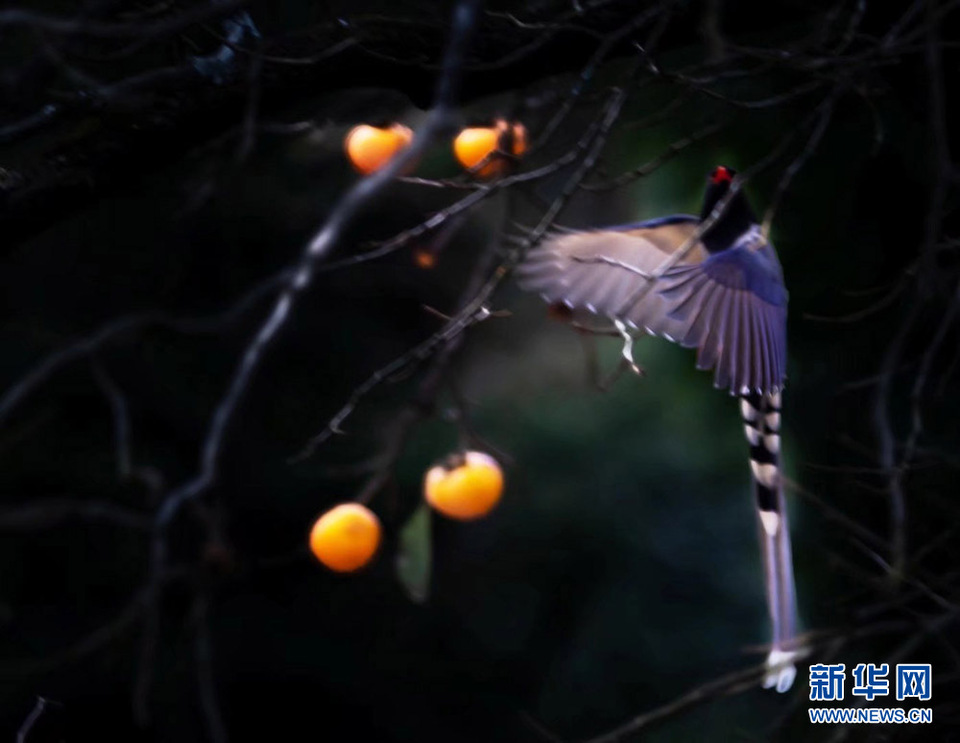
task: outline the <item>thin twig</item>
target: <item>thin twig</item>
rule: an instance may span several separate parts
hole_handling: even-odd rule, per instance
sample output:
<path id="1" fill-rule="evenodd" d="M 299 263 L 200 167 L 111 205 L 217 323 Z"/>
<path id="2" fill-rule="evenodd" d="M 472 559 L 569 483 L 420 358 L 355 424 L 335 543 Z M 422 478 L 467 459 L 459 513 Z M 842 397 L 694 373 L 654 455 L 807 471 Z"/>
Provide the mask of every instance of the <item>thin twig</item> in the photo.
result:
<path id="1" fill-rule="evenodd" d="M 109 374 L 97 356 L 91 354 L 91 366 L 96 380 L 108 401 L 114 421 L 114 434 L 117 465 L 117 475 L 120 480 L 124 480 L 130 476 L 132 470 L 131 455 L 129 410 L 126 399 L 117 384 Z"/>
<path id="2" fill-rule="evenodd" d="M 34 726 L 41 717 L 49 705 L 58 704 L 42 696 L 38 696 L 35 704 L 33 708 L 19 728 L 17 734 L 17 743 L 26 743 L 28 737 Z"/>
<path id="3" fill-rule="evenodd" d="M 605 734 L 588 739 L 583 743 L 614 743 L 698 705 L 716 698 L 734 695 L 758 686 L 768 669 L 764 663 L 727 674 L 697 687 L 677 697 L 670 702 L 638 716 Z"/>
<path id="4" fill-rule="evenodd" d="M 201 591 L 194 602 L 193 612 L 194 634 L 194 653 L 196 668 L 198 693 L 201 707 L 206 725 L 207 733 L 211 743 L 224 743 L 228 740 L 227 732 L 217 694 L 213 663 L 213 653 L 210 626 L 210 600 L 208 595 Z"/>
<path id="5" fill-rule="evenodd" d="M 46 357 L 32 370 L 6 391 L 0 399 L 0 423 L 4 420 L 23 400 L 43 384 L 57 371 L 76 360 L 93 356 L 107 344 L 133 332 L 153 325 L 167 327 L 179 332 L 195 334 L 217 332 L 240 318 L 248 309 L 274 290 L 285 277 L 285 272 L 262 281 L 223 311 L 209 316 L 179 317 L 157 311 L 117 318 L 89 335 L 75 340 Z"/>

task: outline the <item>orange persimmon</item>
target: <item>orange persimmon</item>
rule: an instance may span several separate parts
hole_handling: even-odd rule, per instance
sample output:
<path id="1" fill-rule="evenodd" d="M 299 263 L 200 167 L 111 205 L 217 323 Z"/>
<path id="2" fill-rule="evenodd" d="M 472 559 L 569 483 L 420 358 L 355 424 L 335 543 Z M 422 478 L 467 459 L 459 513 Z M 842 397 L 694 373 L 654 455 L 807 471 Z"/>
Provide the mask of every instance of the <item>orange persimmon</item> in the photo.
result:
<path id="1" fill-rule="evenodd" d="M 504 485 L 503 473 L 497 461 L 487 454 L 475 451 L 469 451 L 464 454 L 454 456 L 445 463 L 432 467 L 426 474 L 424 481 L 424 496 L 428 504 L 439 513 L 457 520 L 473 520 L 487 515 L 496 505 L 500 499 Z"/>
<path id="2" fill-rule="evenodd" d="M 356 503 L 343 503 L 332 508 L 320 516 L 315 523 L 310 534 L 310 549 L 320 562 L 330 569 L 337 572 L 351 572 L 359 569 L 368 564 L 376 552 L 381 540 L 382 529 L 379 521 L 375 514 L 363 505 Z"/>
<path id="3" fill-rule="evenodd" d="M 382 168 L 399 152 L 411 143 L 414 134 L 409 128 L 397 123 L 384 127 L 380 127 L 363 124 L 356 126 L 348 132 L 344 140 L 344 148 L 351 163 L 357 171 L 365 175 L 372 173 Z"/>
<path id="4" fill-rule="evenodd" d="M 522 155 L 527 149 L 526 129 L 521 123 L 511 123 L 499 118 L 490 127 L 472 127 L 463 129 L 455 139 L 453 147 L 456 158 L 466 168 L 481 178 L 490 178 L 502 175 L 510 169 L 514 160 Z"/>

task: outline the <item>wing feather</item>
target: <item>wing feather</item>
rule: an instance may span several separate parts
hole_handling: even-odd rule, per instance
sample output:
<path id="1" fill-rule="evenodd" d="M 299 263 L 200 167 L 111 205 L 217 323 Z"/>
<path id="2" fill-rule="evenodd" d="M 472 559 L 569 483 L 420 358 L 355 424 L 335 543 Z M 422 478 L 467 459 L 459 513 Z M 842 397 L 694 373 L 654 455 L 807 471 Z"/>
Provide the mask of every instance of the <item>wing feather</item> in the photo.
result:
<path id="1" fill-rule="evenodd" d="M 727 371 L 726 385 L 721 383 L 721 387 L 726 386 L 739 390 L 739 374 L 740 368 L 739 359 L 740 355 L 739 342 L 739 312 L 741 296 L 738 291 L 731 298 L 729 314 L 727 318 L 727 326 L 729 330 L 724 348 L 724 354 L 721 360 Z"/>
<path id="2" fill-rule="evenodd" d="M 684 339 L 684 344 L 698 348 L 698 368 L 707 368 L 700 365 L 699 358 L 705 345 L 701 340 L 707 337 L 714 322 L 714 308 L 722 293 L 722 288 L 714 284 L 708 283 L 700 295 L 694 297 L 694 301 L 703 296 L 703 302 L 695 309 L 696 317 Z"/>
<path id="3" fill-rule="evenodd" d="M 730 303 L 735 295 L 731 292 L 718 291 L 714 293 L 717 297 L 711 312 L 712 322 L 705 341 L 698 353 L 698 368 L 705 369 L 716 367 L 716 381 L 718 386 L 729 386 L 729 370 L 719 363 L 722 358 Z"/>
<path id="4" fill-rule="evenodd" d="M 517 270 L 522 288 L 538 292 L 550 302 L 562 302 L 573 308 L 585 308 L 593 312 L 628 321 L 633 326 L 666 335 L 677 324 L 668 318 L 668 303 L 652 289 L 644 292 L 648 274 L 654 271 L 695 232 L 697 224 L 695 216 L 678 215 L 671 218 L 611 229 L 550 235 Z M 703 260 L 707 254 L 698 243 L 684 261 Z"/>
<path id="5" fill-rule="evenodd" d="M 682 332 L 677 338 L 683 346 L 698 348 L 697 367 L 703 369 L 714 369 L 715 385 L 738 395 L 746 391 L 771 392 L 783 387 L 786 370 L 786 294 L 779 265 L 770 247 L 765 245 L 759 250 L 744 246 L 735 247 L 712 255 L 701 263 L 679 266 L 666 272 L 659 282 L 658 291 L 671 307 L 667 316 L 681 323 Z"/>

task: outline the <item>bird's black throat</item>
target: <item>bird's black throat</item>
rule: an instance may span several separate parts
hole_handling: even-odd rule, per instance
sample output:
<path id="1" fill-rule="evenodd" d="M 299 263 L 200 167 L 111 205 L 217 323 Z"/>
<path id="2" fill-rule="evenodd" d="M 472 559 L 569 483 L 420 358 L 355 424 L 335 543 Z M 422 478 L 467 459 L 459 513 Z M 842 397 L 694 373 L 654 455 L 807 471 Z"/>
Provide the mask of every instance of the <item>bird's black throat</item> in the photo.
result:
<path id="1" fill-rule="evenodd" d="M 733 246 L 739 238 L 758 222 L 743 192 L 737 192 L 730 201 L 718 219 L 702 234 L 701 241 L 710 253 L 720 252 Z M 707 188 L 700 217 L 701 221 L 707 220 L 717 204 L 729 191 L 729 183 L 716 184 L 710 183 Z"/>

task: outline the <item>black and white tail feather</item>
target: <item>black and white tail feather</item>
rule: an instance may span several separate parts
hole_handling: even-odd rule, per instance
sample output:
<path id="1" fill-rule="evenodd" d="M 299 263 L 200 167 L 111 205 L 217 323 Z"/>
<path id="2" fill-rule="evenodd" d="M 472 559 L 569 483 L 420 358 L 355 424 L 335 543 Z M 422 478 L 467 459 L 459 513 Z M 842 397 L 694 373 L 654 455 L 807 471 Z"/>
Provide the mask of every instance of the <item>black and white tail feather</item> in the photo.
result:
<path id="1" fill-rule="evenodd" d="M 763 684 L 765 688 L 775 687 L 779 692 L 786 692 L 791 686 L 797 672 L 792 662 L 800 655 L 795 646 L 796 595 L 792 564 L 788 516 L 782 489 L 780 456 L 781 392 L 765 393 L 751 393 L 741 397 L 741 412 L 750 453 L 750 464 L 764 571 L 768 606 L 772 627 L 772 644 L 766 660 L 767 670 Z"/>

